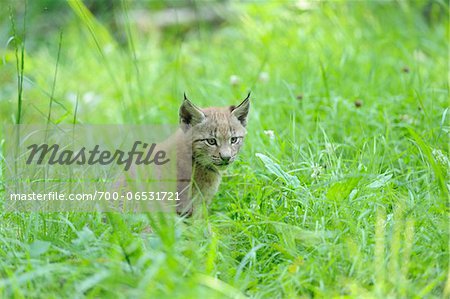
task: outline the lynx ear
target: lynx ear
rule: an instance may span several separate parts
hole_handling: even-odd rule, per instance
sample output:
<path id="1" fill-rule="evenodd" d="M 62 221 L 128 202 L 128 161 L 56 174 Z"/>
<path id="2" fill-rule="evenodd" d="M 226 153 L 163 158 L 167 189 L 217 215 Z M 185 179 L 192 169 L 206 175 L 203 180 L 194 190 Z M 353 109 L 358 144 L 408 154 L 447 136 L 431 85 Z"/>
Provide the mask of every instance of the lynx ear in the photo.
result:
<path id="1" fill-rule="evenodd" d="M 179 113 L 179 120 L 182 130 L 185 131 L 191 127 L 203 121 L 205 117 L 204 113 L 197 107 L 189 101 L 189 100 L 184 93 L 184 100 L 180 108 Z"/>
<path id="2" fill-rule="evenodd" d="M 243 101 L 243 102 L 236 107 L 232 106 L 231 109 L 231 114 L 235 116 L 241 123 L 244 127 L 246 126 L 247 122 L 247 118 L 249 110 L 250 104 L 249 97 L 250 99 L 250 91 L 247 96 Z"/>

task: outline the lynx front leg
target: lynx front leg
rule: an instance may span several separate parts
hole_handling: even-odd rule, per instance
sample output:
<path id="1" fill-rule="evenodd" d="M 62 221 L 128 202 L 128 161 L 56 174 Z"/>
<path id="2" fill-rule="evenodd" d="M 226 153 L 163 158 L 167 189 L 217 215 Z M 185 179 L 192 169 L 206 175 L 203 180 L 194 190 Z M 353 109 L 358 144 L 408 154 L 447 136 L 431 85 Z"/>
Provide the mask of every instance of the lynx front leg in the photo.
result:
<path id="1" fill-rule="evenodd" d="M 190 181 L 179 181 L 177 187 L 179 201 L 177 201 L 176 207 L 176 211 L 178 215 L 182 216 L 191 217 L 193 213 L 193 203 L 191 199 Z"/>

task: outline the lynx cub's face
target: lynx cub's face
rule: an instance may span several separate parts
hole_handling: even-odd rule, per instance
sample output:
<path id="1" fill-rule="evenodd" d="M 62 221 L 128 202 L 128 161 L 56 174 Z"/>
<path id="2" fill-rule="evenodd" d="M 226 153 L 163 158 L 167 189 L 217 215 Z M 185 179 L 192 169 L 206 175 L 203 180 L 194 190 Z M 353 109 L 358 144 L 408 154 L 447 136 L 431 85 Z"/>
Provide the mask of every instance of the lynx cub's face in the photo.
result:
<path id="1" fill-rule="evenodd" d="M 223 107 L 218 108 L 214 107 L 201 109 L 192 104 L 185 95 L 183 103 L 180 108 L 179 114 L 181 130 L 192 135 L 193 146 L 192 146 L 193 160 L 200 165 L 210 168 L 212 167 L 221 170 L 234 161 L 242 145 L 246 132 L 247 117 L 249 110 L 249 93 L 247 97 L 242 103 L 237 106 Z"/>

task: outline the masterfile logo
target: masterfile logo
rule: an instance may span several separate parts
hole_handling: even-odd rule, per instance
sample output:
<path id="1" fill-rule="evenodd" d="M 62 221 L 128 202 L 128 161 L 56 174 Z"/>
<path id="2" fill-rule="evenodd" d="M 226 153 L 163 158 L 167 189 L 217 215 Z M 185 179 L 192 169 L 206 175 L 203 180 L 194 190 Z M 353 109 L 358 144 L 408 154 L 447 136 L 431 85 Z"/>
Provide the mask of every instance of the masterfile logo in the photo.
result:
<path id="1" fill-rule="evenodd" d="M 192 157 L 190 151 L 181 153 L 175 148 L 164 146 L 165 142 L 176 136 L 177 125 L 140 126 L 118 125 L 13 125 L 6 127 L 5 157 L 4 170 L 6 197 L 5 208 L 10 210 L 51 212 L 56 211 L 119 211 L 132 212 L 160 210 L 163 203 L 165 209 L 179 199 L 190 183 L 191 169 L 184 167 L 182 173 L 176 166 L 182 160 L 191 161 Z"/>
<path id="2" fill-rule="evenodd" d="M 55 144 L 50 146 L 47 144 L 32 144 L 26 148 L 31 150 L 26 163 L 27 165 L 34 163 L 41 165 L 45 157 L 49 154 L 48 164 L 52 165 L 56 164 L 63 165 L 94 165 L 98 164 L 103 165 L 108 165 L 114 163 L 120 165 L 124 165 L 124 170 L 128 171 L 133 163 L 137 165 L 148 165 L 154 163 L 157 165 L 162 165 L 167 163 L 171 160 L 167 158 L 165 150 L 155 150 L 156 143 L 149 144 L 141 141 L 135 141 L 131 150 L 127 152 L 117 149 L 112 152 L 108 150 L 100 150 L 101 146 L 96 144 L 92 150 L 83 147 L 77 151 L 66 149 L 61 149 L 61 145 Z M 138 150 L 140 146 L 142 150 Z"/>

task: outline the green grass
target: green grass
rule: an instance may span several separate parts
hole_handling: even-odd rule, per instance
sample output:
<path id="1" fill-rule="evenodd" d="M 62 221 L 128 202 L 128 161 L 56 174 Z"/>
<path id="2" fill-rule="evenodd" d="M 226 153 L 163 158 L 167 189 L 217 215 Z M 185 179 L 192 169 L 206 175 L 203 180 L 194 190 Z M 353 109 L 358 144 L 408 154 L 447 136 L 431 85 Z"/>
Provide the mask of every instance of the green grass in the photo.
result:
<path id="1" fill-rule="evenodd" d="M 68 1 L 65 10 L 68 20 L 63 27 L 40 34 L 33 32 L 33 20 L 27 20 L 25 50 L 21 52 L 23 20 L 13 7 L 14 31 L 10 21 L 1 22 L 16 39 L 0 51 L 5 60 L 0 69 L 0 114 L 2 125 L 14 123 L 52 123 L 135 124 L 177 123 L 177 113 L 184 91 L 199 106 L 234 105 L 252 89 L 252 104 L 246 141 L 238 162 L 228 170 L 208 214 L 202 219 L 184 221 L 175 217 L 148 214 L 104 215 L 97 213 L 57 213 L 49 214 L 0 212 L 0 294 L 4 297 L 46 297 L 238 298 L 247 296 L 258 298 L 360 297 L 367 298 L 440 298 L 450 296 L 449 267 L 449 153 L 448 14 L 428 25 L 417 4 L 402 2 L 377 2 L 321 3 L 306 11 L 296 9 L 294 3 L 232 4 L 233 17 L 217 27 L 199 26 L 142 32 L 135 28 L 128 14 L 133 2 L 118 2 L 116 14 L 125 21 L 120 33 L 129 41 L 120 45 L 114 31 L 93 18 L 77 1 Z M 232 75 L 240 77 L 239 85 L 229 84 Z M 23 61 L 23 80 L 16 81 Z M 259 79 L 261 71 L 268 74 L 268 80 Z M 2 136 L 1 145 L 12 136 Z M 266 133 L 273 130 L 273 139 Z"/>

